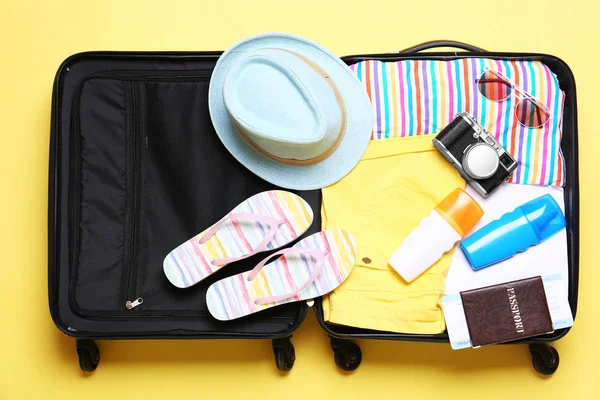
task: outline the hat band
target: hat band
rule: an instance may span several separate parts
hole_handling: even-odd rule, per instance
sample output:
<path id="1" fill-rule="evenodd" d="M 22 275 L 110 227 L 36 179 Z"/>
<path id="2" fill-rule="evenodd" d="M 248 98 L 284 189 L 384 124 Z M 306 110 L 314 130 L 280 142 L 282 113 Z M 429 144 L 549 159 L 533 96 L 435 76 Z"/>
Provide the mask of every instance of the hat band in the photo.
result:
<path id="1" fill-rule="evenodd" d="M 347 125 L 347 114 L 345 105 L 342 96 L 334 82 L 322 68 L 305 57 L 301 55 L 291 51 L 283 49 L 277 49 L 291 53 L 303 60 L 305 63 L 323 77 L 332 89 L 337 103 L 340 108 L 341 114 L 341 122 L 339 131 L 335 140 L 322 154 L 305 160 L 279 157 L 272 154 L 266 151 L 254 142 L 245 134 L 241 128 L 235 121 L 231 121 L 234 127 L 240 135 L 245 140 L 256 150 L 267 157 L 275 161 L 291 165 L 312 165 L 320 162 L 324 160 L 334 153 L 339 146 L 345 134 Z"/>

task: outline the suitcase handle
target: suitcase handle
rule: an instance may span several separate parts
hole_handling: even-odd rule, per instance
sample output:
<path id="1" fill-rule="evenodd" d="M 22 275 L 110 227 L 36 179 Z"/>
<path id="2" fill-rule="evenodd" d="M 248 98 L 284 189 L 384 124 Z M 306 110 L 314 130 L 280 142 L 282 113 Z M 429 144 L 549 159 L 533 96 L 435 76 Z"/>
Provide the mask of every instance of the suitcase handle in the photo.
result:
<path id="1" fill-rule="evenodd" d="M 441 47 L 452 47 L 465 50 L 471 52 L 485 52 L 486 50 L 469 44 L 457 41 L 447 40 L 435 40 L 431 41 L 425 42 L 402 50 L 398 53 L 409 53 L 418 52 L 429 49 Z"/>

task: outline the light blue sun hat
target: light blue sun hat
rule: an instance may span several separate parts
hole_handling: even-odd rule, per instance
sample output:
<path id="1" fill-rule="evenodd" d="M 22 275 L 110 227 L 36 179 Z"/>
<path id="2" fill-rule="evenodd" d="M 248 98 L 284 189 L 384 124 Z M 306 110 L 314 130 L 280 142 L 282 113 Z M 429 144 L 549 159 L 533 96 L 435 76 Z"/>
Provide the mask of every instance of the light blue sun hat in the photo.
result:
<path id="1" fill-rule="evenodd" d="M 365 89 L 358 79 L 342 60 L 318 44 L 297 36 L 280 33 L 269 33 L 249 37 L 237 43 L 223 53 L 216 65 L 211 78 L 209 93 L 209 110 L 215 130 L 226 148 L 238 161 L 258 176 L 278 186 L 291 189 L 310 190 L 329 186 L 347 175 L 357 164 L 367 148 L 373 128 L 373 112 Z"/>

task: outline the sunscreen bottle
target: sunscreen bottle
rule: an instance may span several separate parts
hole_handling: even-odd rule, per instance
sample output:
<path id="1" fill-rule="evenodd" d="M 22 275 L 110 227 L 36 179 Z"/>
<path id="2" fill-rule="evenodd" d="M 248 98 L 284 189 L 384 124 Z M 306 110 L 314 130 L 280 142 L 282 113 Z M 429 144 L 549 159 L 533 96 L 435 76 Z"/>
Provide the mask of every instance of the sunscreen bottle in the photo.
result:
<path id="1" fill-rule="evenodd" d="M 412 230 L 392 255 L 388 262 L 401 276 L 407 282 L 411 282 L 434 264 L 448 251 L 470 231 L 483 215 L 483 211 L 477 202 L 463 190 L 459 188 L 451 193 L 436 206 L 427 217 L 421 220 L 419 226 Z"/>

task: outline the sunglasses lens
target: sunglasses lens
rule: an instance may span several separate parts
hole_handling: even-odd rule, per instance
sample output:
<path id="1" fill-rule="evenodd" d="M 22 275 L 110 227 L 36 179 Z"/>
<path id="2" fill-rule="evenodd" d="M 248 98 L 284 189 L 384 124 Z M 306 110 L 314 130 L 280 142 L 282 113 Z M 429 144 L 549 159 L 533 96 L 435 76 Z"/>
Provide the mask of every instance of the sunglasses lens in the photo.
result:
<path id="1" fill-rule="evenodd" d="M 489 100 L 500 101 L 508 98 L 511 94 L 512 89 L 510 83 L 506 82 L 501 78 L 495 75 L 489 71 L 485 71 L 477 81 L 479 90 L 481 94 Z"/>
<path id="2" fill-rule="evenodd" d="M 526 127 L 537 128 L 542 126 L 549 120 L 550 116 L 549 112 L 545 108 L 538 105 L 535 102 L 528 98 L 525 98 L 518 102 L 515 110 L 516 116 L 519 122 Z"/>

